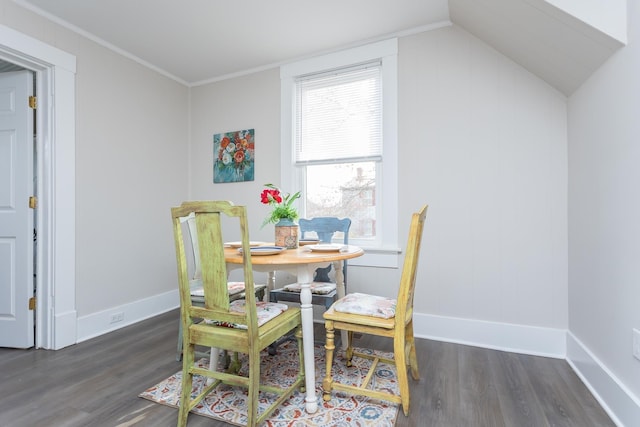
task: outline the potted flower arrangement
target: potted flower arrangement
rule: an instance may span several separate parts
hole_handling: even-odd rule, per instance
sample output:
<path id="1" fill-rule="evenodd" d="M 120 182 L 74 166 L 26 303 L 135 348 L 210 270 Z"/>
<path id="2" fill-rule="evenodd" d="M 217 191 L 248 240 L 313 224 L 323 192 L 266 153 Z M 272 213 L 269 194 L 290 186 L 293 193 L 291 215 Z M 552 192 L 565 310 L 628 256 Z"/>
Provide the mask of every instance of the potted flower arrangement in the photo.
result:
<path id="1" fill-rule="evenodd" d="M 261 203 L 272 207 L 271 213 L 264 221 L 262 225 L 263 227 L 267 224 L 271 223 L 275 225 L 275 245 L 290 248 L 298 248 L 298 230 L 297 220 L 299 216 L 297 209 L 293 206 L 293 202 L 302 196 L 299 191 L 293 194 L 288 193 L 284 194 L 279 188 L 272 184 L 265 184 L 265 188 L 261 194 Z"/>

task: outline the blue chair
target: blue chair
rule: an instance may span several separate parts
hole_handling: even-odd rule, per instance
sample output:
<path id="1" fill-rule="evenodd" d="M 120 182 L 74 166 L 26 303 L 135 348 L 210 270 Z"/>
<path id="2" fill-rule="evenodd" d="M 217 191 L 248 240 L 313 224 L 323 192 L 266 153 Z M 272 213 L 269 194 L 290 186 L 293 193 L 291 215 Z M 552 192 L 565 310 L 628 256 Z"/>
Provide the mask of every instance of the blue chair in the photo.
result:
<path id="1" fill-rule="evenodd" d="M 337 300 L 336 296 L 341 297 L 346 294 L 347 263 L 346 259 L 341 266 L 338 260 L 332 265 L 336 272 L 336 282 L 332 281 L 329 276 L 332 266 L 317 269 L 314 275 L 314 281 L 311 285 L 312 297 L 312 305 L 323 305 L 327 309 Z M 318 217 L 310 219 L 299 219 L 301 239 L 317 238 L 321 243 L 331 243 L 335 233 L 343 233 L 342 242 L 347 246 L 351 220 L 347 218 L 341 219 L 334 217 Z M 300 286 L 298 282 L 270 291 L 270 302 L 286 301 L 291 302 L 300 302 Z"/>

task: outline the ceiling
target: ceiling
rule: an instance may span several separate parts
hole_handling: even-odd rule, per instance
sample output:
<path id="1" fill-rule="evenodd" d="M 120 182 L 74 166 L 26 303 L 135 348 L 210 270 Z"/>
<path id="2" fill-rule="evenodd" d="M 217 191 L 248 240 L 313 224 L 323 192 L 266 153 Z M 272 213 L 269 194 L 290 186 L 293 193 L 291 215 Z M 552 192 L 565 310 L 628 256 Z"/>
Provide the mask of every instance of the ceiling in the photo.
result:
<path id="1" fill-rule="evenodd" d="M 195 0 L 170 1 L 138 0 L 13 0 L 18 4 L 61 24 L 187 85 L 195 85 L 271 67 L 315 54 L 357 45 L 390 37 L 406 35 L 453 23 L 462 27 L 525 67 L 568 96 L 622 44 L 614 42 L 594 28 L 548 5 L 545 0 L 255 0 L 229 1 Z"/>

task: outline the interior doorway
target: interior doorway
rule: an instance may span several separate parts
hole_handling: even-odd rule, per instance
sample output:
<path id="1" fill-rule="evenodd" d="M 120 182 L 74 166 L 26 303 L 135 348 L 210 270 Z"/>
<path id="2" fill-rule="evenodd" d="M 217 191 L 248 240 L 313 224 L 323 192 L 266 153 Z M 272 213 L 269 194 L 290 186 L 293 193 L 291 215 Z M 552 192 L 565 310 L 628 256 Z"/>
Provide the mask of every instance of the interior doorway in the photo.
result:
<path id="1" fill-rule="evenodd" d="M 0 24 L 0 59 L 35 72 L 37 92 L 39 96 L 36 112 L 38 127 L 37 137 L 35 142 L 38 154 L 36 168 L 38 179 L 37 191 L 38 205 L 36 212 L 38 231 L 36 278 L 35 322 L 36 326 L 35 343 L 36 348 L 57 349 L 76 343 L 77 333 L 77 315 L 75 301 L 75 83 L 76 59 L 73 55 Z"/>

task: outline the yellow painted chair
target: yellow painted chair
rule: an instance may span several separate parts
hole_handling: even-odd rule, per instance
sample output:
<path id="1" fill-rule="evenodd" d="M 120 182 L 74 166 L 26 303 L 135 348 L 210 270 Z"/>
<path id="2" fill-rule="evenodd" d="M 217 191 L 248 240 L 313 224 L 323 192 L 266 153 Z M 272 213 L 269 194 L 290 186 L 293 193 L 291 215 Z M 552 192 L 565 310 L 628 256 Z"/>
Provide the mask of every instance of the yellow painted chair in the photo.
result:
<path id="1" fill-rule="evenodd" d="M 203 201 L 199 202 L 185 202 L 179 207 L 171 208 L 174 233 L 181 307 L 181 319 L 183 334 L 183 358 L 182 383 L 178 422 L 178 426 L 185 426 L 189 413 L 204 397 L 221 383 L 248 388 L 247 426 L 254 427 L 264 421 L 272 411 L 299 387 L 303 390 L 304 378 L 301 326 L 301 316 L 298 308 L 289 308 L 285 305 L 256 301 L 249 243 L 249 227 L 245 207 L 222 201 Z M 299 373 L 294 383 L 284 389 L 260 384 L 260 351 L 291 331 L 296 331 L 299 356 Z M 230 302 L 225 259 L 222 225 L 228 226 L 232 221 L 239 225 L 243 252 L 243 269 L 246 298 Z M 194 212 L 198 239 L 202 277 L 204 307 L 193 305 L 185 246 L 186 239 L 179 219 Z M 240 376 L 235 368 L 224 371 L 200 368 L 195 365 L 195 345 L 248 354 L 249 376 Z M 278 397 L 270 407 L 258 415 L 258 402 L 259 392 L 276 393 Z M 191 394 L 194 374 L 210 378 L 202 392 L 191 400 Z"/>
<path id="2" fill-rule="evenodd" d="M 364 294 L 349 294 L 335 302 L 324 314 L 326 333 L 326 375 L 323 381 L 323 399 L 330 402 L 332 390 L 337 390 L 401 404 L 405 415 L 409 414 L 410 397 L 407 368 L 410 368 L 413 379 L 418 380 L 419 376 L 413 330 L 413 303 L 417 268 L 427 207 L 426 205 L 412 215 L 411 223 L 397 299 Z M 335 328 L 348 332 L 348 344 L 346 354 L 347 366 L 351 366 L 352 357 L 356 356 L 373 360 L 370 370 L 360 386 L 354 386 L 335 382 L 332 376 L 332 368 L 335 346 L 334 340 Z M 354 351 L 352 342 L 353 332 L 393 338 L 394 359 L 387 359 Z M 396 365 L 400 396 L 385 391 L 375 390 L 367 387 L 379 361 Z"/>

